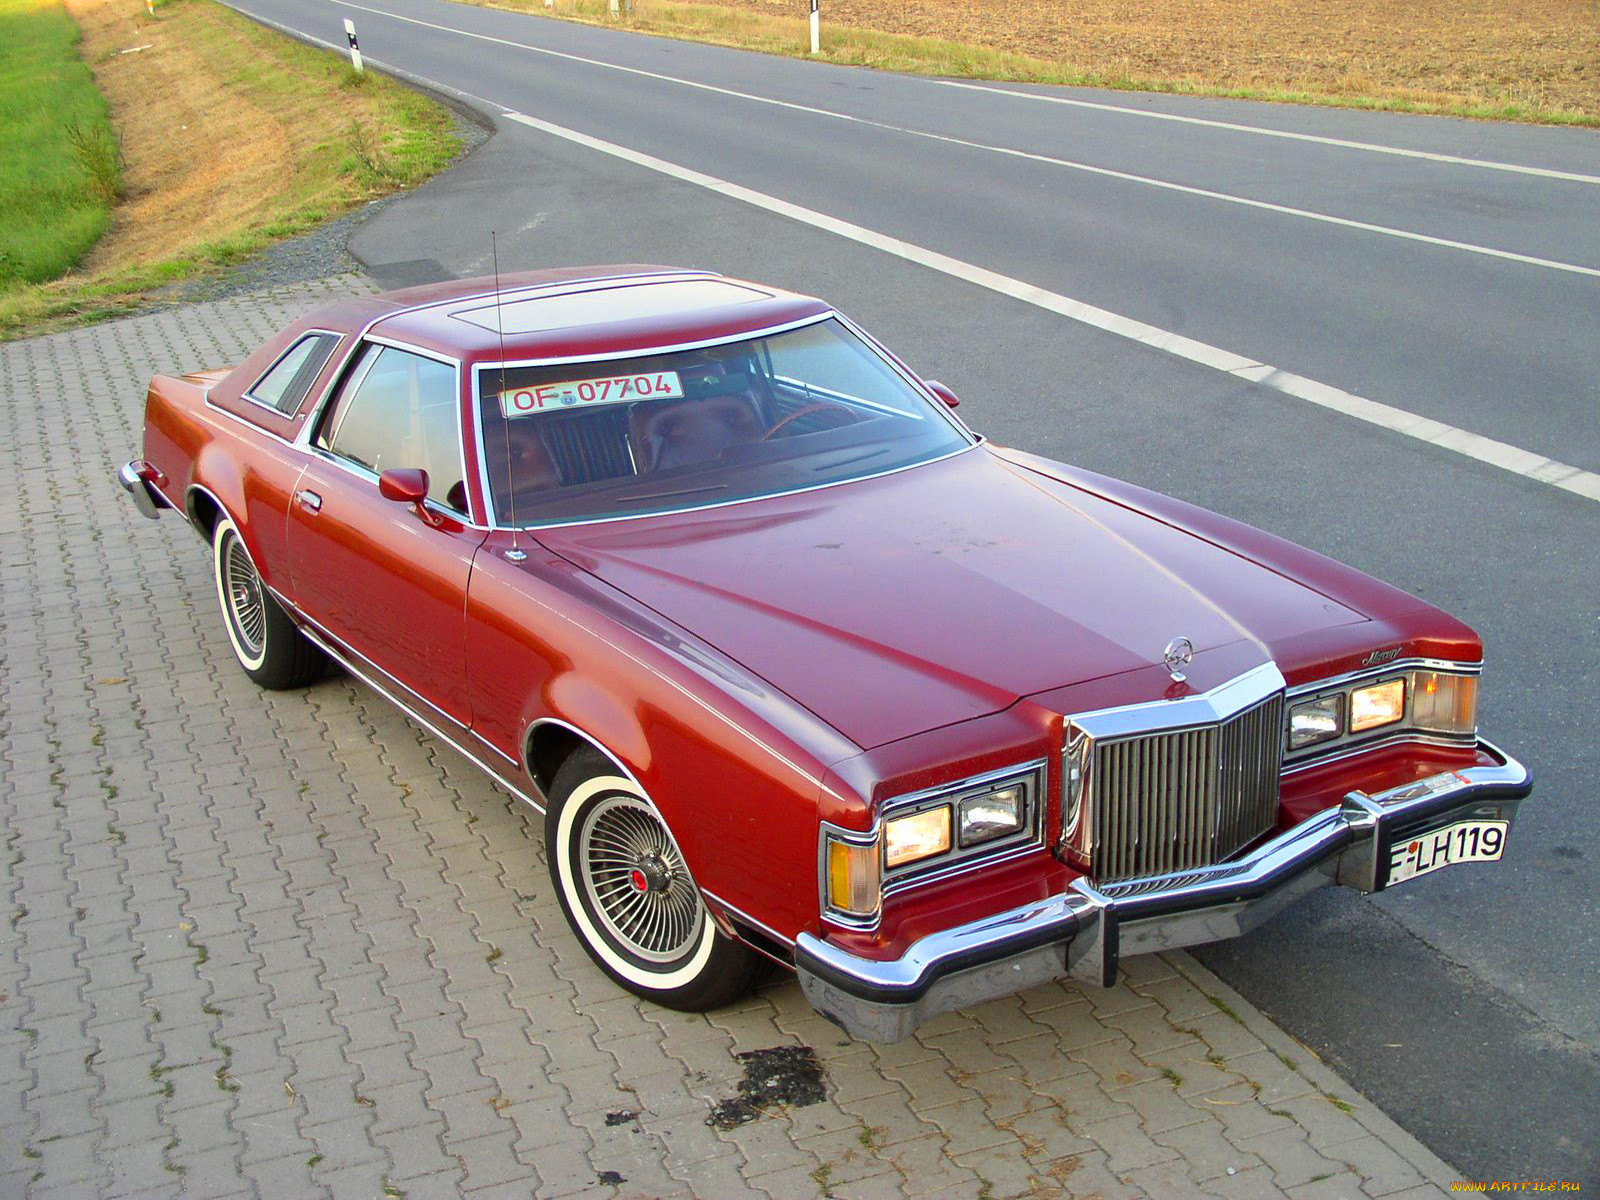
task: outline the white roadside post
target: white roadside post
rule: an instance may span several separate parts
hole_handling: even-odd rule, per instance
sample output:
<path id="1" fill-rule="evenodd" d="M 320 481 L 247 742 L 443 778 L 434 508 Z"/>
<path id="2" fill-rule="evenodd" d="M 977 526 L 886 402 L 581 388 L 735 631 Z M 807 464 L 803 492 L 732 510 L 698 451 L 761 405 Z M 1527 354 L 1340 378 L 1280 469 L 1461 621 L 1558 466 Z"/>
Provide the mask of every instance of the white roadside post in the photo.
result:
<path id="1" fill-rule="evenodd" d="M 364 65 L 359 47 L 354 22 L 350 19 L 346 18 L 343 23 L 350 51 L 352 67 L 358 73 L 364 72 Z"/>
<path id="2" fill-rule="evenodd" d="M 619 0 L 609 0 L 609 15 L 613 18 L 619 17 Z"/>
<path id="3" fill-rule="evenodd" d="M 810 0 L 810 14 L 809 18 L 810 36 L 810 53 L 816 56 L 820 51 L 819 0 Z"/>

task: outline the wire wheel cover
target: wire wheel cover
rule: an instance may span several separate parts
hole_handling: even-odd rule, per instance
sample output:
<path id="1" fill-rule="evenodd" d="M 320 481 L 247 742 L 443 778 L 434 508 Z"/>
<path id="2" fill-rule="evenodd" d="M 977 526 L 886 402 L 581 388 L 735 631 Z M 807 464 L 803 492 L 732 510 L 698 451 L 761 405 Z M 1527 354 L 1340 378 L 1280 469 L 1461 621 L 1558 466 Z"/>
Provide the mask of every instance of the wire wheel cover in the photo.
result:
<path id="1" fill-rule="evenodd" d="M 224 591 L 228 600 L 229 614 L 240 641 L 251 656 L 259 655 L 263 648 L 265 625 L 265 611 L 262 589 L 258 574 L 237 535 L 230 535 L 223 559 Z"/>
<path id="2" fill-rule="evenodd" d="M 691 950 L 701 930 L 704 909 L 679 850 L 653 810 L 637 798 L 613 794 L 596 803 L 583 818 L 577 848 L 577 867 L 590 907 L 612 939 L 632 955 L 649 962 L 667 964 Z"/>

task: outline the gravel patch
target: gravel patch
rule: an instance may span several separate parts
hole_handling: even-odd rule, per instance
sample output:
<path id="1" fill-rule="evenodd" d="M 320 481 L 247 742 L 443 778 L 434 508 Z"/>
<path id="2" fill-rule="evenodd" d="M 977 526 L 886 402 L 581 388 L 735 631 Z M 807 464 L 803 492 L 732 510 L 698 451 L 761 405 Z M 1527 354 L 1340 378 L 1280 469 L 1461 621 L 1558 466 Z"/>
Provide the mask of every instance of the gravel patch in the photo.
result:
<path id="1" fill-rule="evenodd" d="M 307 233 L 279 242 L 254 256 L 219 273 L 182 283 L 158 293 L 162 303 L 178 304 L 223 299 L 321 279 L 329 276 L 362 272 L 364 267 L 346 248 L 357 227 L 410 193 L 402 190 L 324 224 Z M 461 148 L 452 167 L 489 138 L 490 130 L 480 123 L 481 118 L 468 117 L 451 103 L 457 137 L 461 138 Z"/>

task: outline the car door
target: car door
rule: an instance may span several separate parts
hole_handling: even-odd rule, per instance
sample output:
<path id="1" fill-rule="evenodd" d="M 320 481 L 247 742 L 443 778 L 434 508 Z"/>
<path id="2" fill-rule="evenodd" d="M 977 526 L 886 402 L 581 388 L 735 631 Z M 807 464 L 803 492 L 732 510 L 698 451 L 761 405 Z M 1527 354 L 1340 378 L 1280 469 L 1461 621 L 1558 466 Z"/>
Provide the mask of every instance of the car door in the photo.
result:
<path id="1" fill-rule="evenodd" d="M 363 670 L 379 672 L 376 684 L 400 691 L 397 697 L 414 706 L 417 701 L 464 727 L 471 719 L 464 659 L 464 610 L 472 558 L 485 533 L 469 524 L 463 476 L 460 375 L 457 363 L 410 348 L 370 342 L 360 347 L 338 391 L 317 418 L 310 435 L 308 464 L 290 501 L 287 542 L 297 604 L 314 625 Z M 420 468 L 428 473 L 428 499 L 412 504 L 388 500 L 379 493 L 379 475 L 392 468 Z"/>

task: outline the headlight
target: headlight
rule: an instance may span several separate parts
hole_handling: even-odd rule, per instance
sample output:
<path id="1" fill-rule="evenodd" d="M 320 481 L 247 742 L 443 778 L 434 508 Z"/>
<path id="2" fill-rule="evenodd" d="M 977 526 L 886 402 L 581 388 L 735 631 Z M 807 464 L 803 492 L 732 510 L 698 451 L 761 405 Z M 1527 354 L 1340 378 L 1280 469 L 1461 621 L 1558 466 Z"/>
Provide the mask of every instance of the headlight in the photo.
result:
<path id="1" fill-rule="evenodd" d="M 1337 692 L 1293 706 L 1289 712 L 1288 749 L 1293 751 L 1339 737 L 1343 732 L 1343 696 Z"/>
<path id="2" fill-rule="evenodd" d="M 824 912 L 845 924 L 870 926 L 886 902 L 899 891 L 947 877 L 950 872 L 980 866 L 986 861 L 1008 858 L 1037 845 L 1047 764 L 1039 761 L 973 776 L 959 782 L 888 798 L 871 830 L 856 831 L 823 822 L 819 887 Z"/>
<path id="3" fill-rule="evenodd" d="M 1020 831 L 1025 821 L 1025 788 L 1019 783 L 1001 789 L 963 799 L 959 807 L 959 843 L 963 847 L 979 844 Z"/>
<path id="4" fill-rule="evenodd" d="M 1413 674 L 1413 722 L 1419 728 L 1433 732 L 1452 734 L 1473 734 L 1476 730 L 1477 677 L 1473 676 L 1450 675 L 1432 672 L 1418 671 Z"/>
<path id="5" fill-rule="evenodd" d="M 1354 690 L 1350 694 L 1350 732 L 1356 733 L 1399 722 L 1404 717 L 1405 703 L 1405 682 L 1402 677 Z"/>
<path id="6" fill-rule="evenodd" d="M 885 821 L 885 864 L 892 869 L 946 852 L 951 848 L 951 810 L 949 804 Z"/>
<path id="7" fill-rule="evenodd" d="M 881 875 L 879 846 L 876 840 L 864 844 L 842 841 L 830 835 L 827 844 L 828 905 L 834 910 L 856 916 L 868 917 L 877 912 L 881 898 Z"/>

